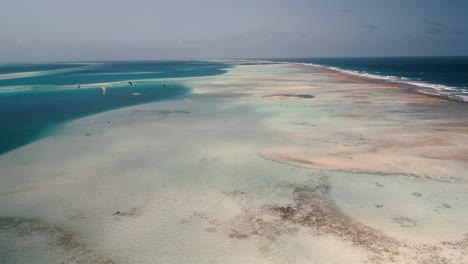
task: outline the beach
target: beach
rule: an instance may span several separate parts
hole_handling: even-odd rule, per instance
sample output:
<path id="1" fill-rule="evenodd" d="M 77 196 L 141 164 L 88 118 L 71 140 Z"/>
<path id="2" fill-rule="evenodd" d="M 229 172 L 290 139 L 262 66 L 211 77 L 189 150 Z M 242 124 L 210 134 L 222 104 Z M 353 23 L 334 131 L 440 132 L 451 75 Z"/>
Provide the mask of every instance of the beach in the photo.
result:
<path id="1" fill-rule="evenodd" d="M 193 89 L 187 97 L 126 107 L 81 118 L 69 123 L 46 137 L 11 151 L 0 156 L 0 263 L 434 263 L 468 263 L 468 104 L 418 93 L 403 85 L 376 82 L 326 69 L 296 64 L 238 63 L 223 74 L 178 78 L 176 84 Z"/>

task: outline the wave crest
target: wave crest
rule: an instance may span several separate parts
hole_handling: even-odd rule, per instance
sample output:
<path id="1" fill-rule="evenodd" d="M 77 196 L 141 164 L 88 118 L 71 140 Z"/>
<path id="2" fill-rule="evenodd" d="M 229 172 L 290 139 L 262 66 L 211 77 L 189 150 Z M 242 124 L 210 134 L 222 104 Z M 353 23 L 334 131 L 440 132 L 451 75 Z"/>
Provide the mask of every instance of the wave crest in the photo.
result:
<path id="1" fill-rule="evenodd" d="M 462 91 L 459 87 L 455 87 L 444 85 L 425 82 L 418 79 L 414 79 L 403 77 L 394 76 L 388 75 L 387 76 L 374 74 L 369 73 L 350 70 L 337 67 L 327 66 L 319 64 L 309 63 L 301 63 L 293 62 L 291 63 L 302 65 L 325 69 L 341 73 L 346 75 L 363 78 L 370 80 L 393 83 L 402 84 L 410 87 L 421 93 L 438 96 L 440 96 L 454 100 L 468 102 L 468 91 Z"/>

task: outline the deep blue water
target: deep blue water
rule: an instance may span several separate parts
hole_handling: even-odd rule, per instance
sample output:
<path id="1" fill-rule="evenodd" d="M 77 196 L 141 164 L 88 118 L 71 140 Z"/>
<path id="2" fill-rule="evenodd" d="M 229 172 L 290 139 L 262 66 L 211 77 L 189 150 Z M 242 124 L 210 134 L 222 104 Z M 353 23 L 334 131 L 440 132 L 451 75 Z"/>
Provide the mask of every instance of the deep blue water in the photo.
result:
<path id="1" fill-rule="evenodd" d="M 443 95 L 455 96 L 460 95 L 468 95 L 468 57 L 394 57 L 392 58 L 314 58 L 292 59 L 277 59 L 274 61 L 285 61 L 292 62 L 316 64 L 342 71 L 346 73 L 368 78 L 392 82 L 405 83 L 420 88 L 425 91 L 430 91 Z"/>
<path id="2" fill-rule="evenodd" d="M 178 84 L 173 80 L 169 81 L 165 78 L 174 78 L 204 76 L 223 74 L 229 66 L 221 63 L 192 61 L 190 62 L 135 62 L 79 63 L 14 64 L 0 65 L 0 154 L 4 153 L 45 136 L 47 131 L 52 130 L 65 122 L 88 115 L 121 107 L 185 96 L 190 92 L 190 88 Z M 106 85 L 107 89 L 104 96 L 101 90 L 101 85 Z M 133 82 L 131 86 L 127 81 Z M 77 83 L 81 84 L 79 89 Z"/>

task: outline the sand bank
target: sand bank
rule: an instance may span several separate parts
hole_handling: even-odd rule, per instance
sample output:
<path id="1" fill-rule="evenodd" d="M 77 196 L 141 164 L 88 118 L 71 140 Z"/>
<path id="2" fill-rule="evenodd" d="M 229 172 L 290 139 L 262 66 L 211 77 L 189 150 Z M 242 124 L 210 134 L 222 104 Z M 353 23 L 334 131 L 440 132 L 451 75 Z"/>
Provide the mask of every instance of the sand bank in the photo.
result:
<path id="1" fill-rule="evenodd" d="M 84 263 L 460 263 L 468 261 L 468 165 L 467 154 L 468 138 L 467 105 L 412 93 L 404 87 L 374 83 L 305 66 L 272 64 L 268 65 L 241 65 L 220 76 L 184 79 L 183 83 L 195 89 L 191 99 L 160 102 L 126 108 L 87 117 L 68 124 L 57 133 L 0 157 L 0 263 L 26 262 L 53 263 L 77 261 Z M 275 95 L 313 95 L 315 98 L 279 97 Z"/>

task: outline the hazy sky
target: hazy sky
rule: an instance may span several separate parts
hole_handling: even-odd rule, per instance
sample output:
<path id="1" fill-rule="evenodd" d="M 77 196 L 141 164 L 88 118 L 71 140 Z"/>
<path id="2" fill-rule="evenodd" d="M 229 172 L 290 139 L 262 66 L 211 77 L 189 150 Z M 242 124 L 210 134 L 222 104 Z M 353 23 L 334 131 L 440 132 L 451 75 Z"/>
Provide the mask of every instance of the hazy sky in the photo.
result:
<path id="1" fill-rule="evenodd" d="M 151 0 L 0 0 L 0 61 L 110 60 L 233 58 L 289 57 L 357 56 L 457 55 L 468 55 L 468 0 L 169 0 L 163 1 Z"/>

